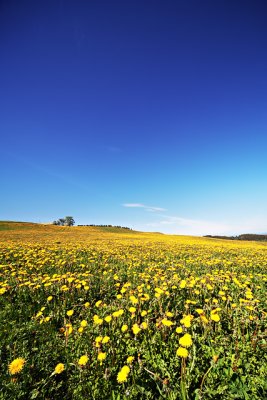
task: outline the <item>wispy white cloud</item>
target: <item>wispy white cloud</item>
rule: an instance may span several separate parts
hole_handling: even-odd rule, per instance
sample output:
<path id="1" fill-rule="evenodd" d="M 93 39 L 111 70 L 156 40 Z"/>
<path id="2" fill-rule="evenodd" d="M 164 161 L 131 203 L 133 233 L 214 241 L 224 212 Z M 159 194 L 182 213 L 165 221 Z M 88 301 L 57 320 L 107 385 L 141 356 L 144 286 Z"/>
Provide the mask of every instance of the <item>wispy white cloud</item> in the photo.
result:
<path id="1" fill-rule="evenodd" d="M 146 224 L 148 227 L 155 228 L 158 230 L 168 233 L 194 235 L 217 234 L 223 234 L 227 232 L 231 227 L 227 224 L 210 221 L 203 220 L 189 219 L 180 217 L 172 216 L 163 216 L 165 218 L 159 221 Z"/>
<path id="2" fill-rule="evenodd" d="M 210 234 L 213 235 L 236 235 L 244 233 L 267 233 L 267 216 L 261 220 L 257 219 L 247 219 L 241 222 L 237 221 L 218 221 L 202 219 L 192 219 L 167 214 L 163 212 L 168 210 L 160 207 L 153 207 L 140 203 L 126 203 L 122 206 L 130 208 L 140 208 L 153 213 L 153 220 L 150 222 L 145 222 L 136 228 L 145 231 L 149 230 L 158 231 L 163 233 L 201 236 Z"/>
<path id="3" fill-rule="evenodd" d="M 123 206 L 129 208 L 142 208 L 146 210 L 146 211 L 153 212 L 162 212 L 166 211 L 166 209 L 159 207 L 149 206 L 139 203 L 124 203 Z"/>

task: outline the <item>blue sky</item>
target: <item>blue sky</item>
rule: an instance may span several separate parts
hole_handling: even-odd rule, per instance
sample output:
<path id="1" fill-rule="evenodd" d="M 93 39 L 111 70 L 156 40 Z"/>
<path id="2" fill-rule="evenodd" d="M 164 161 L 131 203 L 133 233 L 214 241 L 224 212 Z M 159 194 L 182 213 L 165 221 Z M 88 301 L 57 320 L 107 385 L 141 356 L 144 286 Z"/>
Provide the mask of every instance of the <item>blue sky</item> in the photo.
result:
<path id="1" fill-rule="evenodd" d="M 250 232 L 267 232 L 267 6 L 266 1 L 109 1 L 28 1 L 2 0 L 0 12 L 1 89 L 0 104 L 0 178 L 1 182 L 0 219 L 46 222 L 71 214 L 78 224 L 105 224 L 126 225 L 138 230 L 183 234 L 234 234 Z"/>

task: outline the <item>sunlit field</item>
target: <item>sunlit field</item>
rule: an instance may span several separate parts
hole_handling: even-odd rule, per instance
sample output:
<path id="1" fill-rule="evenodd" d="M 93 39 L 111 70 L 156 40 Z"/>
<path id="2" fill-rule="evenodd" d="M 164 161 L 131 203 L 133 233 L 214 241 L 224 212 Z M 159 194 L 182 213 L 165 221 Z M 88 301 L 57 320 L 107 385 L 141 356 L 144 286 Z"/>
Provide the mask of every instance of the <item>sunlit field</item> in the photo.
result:
<path id="1" fill-rule="evenodd" d="M 0 324 L 1 360 L 0 399 L 65 399 L 121 399 L 178 399 L 227 400 L 231 399 L 260 400 L 267 398 L 267 345 L 266 316 L 267 248 L 266 243 L 225 241 L 221 240 L 133 232 L 125 230 L 90 227 L 62 227 L 30 224 L 0 223 Z"/>

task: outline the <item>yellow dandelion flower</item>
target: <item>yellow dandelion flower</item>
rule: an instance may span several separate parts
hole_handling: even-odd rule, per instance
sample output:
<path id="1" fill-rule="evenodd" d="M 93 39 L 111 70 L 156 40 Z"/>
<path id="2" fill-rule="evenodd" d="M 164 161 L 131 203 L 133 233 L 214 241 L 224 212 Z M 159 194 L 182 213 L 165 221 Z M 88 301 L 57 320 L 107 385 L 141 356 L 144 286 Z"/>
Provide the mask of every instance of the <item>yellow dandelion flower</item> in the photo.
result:
<path id="1" fill-rule="evenodd" d="M 180 347 L 177 349 L 176 355 L 177 353 L 177 356 L 184 358 L 187 358 L 188 356 L 188 350 L 186 348 Z"/>
<path id="2" fill-rule="evenodd" d="M 11 362 L 8 367 L 9 373 L 12 375 L 19 373 L 23 368 L 26 361 L 22 358 L 17 358 Z"/>
<path id="3" fill-rule="evenodd" d="M 86 365 L 88 361 L 88 356 L 86 355 L 84 355 L 80 357 L 78 363 L 80 366 L 84 366 Z"/>
<path id="4" fill-rule="evenodd" d="M 193 318 L 193 316 L 191 315 L 187 315 L 183 317 L 180 321 L 180 323 L 184 325 L 184 326 L 188 328 L 191 327 L 191 322 Z"/>
<path id="5" fill-rule="evenodd" d="M 130 300 L 132 303 L 133 304 L 138 304 L 138 300 L 135 296 L 131 295 L 133 296 L 130 296 Z"/>
<path id="6" fill-rule="evenodd" d="M 103 345 L 104 344 L 109 342 L 110 341 L 110 337 L 109 336 L 105 336 L 102 340 Z"/>
<path id="7" fill-rule="evenodd" d="M 47 299 L 48 303 L 49 302 L 53 299 L 53 296 L 49 296 Z"/>
<path id="8" fill-rule="evenodd" d="M 97 336 L 99 337 L 96 337 L 95 341 L 97 349 L 98 348 L 100 347 L 100 343 L 102 342 L 103 337 L 101 336 Z"/>
<path id="9" fill-rule="evenodd" d="M 136 308 L 134 307 L 130 307 L 129 310 L 131 313 L 135 313 L 136 312 Z"/>
<path id="10" fill-rule="evenodd" d="M 171 321 L 165 318 L 161 321 L 163 325 L 169 327 L 175 324 Z"/>
<path id="11" fill-rule="evenodd" d="M 102 364 L 102 363 L 106 358 L 106 353 L 102 352 L 99 352 L 97 357 L 98 361 L 100 361 L 101 366 Z"/>
<path id="12" fill-rule="evenodd" d="M 104 318 L 107 323 L 111 322 L 112 318 L 112 317 L 113 316 L 109 315 Z"/>
<path id="13" fill-rule="evenodd" d="M 201 316 L 201 320 L 204 324 L 208 324 L 208 320 L 205 315 L 201 315 L 200 318 Z"/>
<path id="14" fill-rule="evenodd" d="M 129 356 L 127 359 L 127 363 L 130 364 L 134 361 L 134 356 Z"/>
<path id="15" fill-rule="evenodd" d="M 179 344 L 184 347 L 188 347 L 192 346 L 192 339 L 190 334 L 187 333 L 179 339 Z"/>
<path id="16" fill-rule="evenodd" d="M 69 317 L 73 315 L 74 311 L 72 310 L 68 310 L 67 312 L 67 316 L 69 316 Z"/>
<path id="17" fill-rule="evenodd" d="M 122 383 L 127 381 L 128 376 L 130 372 L 130 368 L 126 365 L 124 366 L 123 366 L 119 373 L 118 372 L 117 379 L 118 383 Z"/>
<path id="18" fill-rule="evenodd" d="M 64 335 L 65 333 L 65 336 L 69 335 L 73 332 L 73 328 L 71 324 L 66 324 L 66 329 Z"/>
<path id="19" fill-rule="evenodd" d="M 99 316 L 98 315 L 94 315 L 93 317 L 93 321 L 95 325 L 101 325 L 103 323 L 103 319 L 99 318 Z"/>
<path id="20" fill-rule="evenodd" d="M 64 364 L 62 363 L 58 363 L 55 368 L 54 372 L 55 374 L 59 374 L 63 372 L 65 368 Z"/>
<path id="21" fill-rule="evenodd" d="M 179 287 L 182 289 L 186 287 L 186 281 L 184 280 L 183 279 L 180 283 Z"/>
<path id="22" fill-rule="evenodd" d="M 210 319 L 216 322 L 219 322 L 220 320 L 220 318 L 218 314 L 212 314 L 210 318 L 212 318 Z"/>
<path id="23" fill-rule="evenodd" d="M 121 330 L 124 334 L 128 329 L 128 326 L 127 325 L 123 325 L 121 329 Z"/>
<path id="24" fill-rule="evenodd" d="M 80 327 L 84 327 L 83 328 L 87 326 L 87 324 L 88 324 L 86 320 L 82 320 L 80 325 L 82 326 Z"/>
<path id="25" fill-rule="evenodd" d="M 123 308 L 122 310 L 121 308 L 120 310 L 113 312 L 112 316 L 115 318 L 117 318 L 123 314 L 124 312 Z"/>
<path id="26" fill-rule="evenodd" d="M 143 322 L 141 325 L 142 330 L 143 329 L 147 329 L 148 327 L 148 326 L 147 322 Z"/>
<path id="27" fill-rule="evenodd" d="M 166 312 L 166 316 L 171 317 L 173 317 L 174 314 L 171 312 Z"/>
<path id="28" fill-rule="evenodd" d="M 182 333 L 183 332 L 183 328 L 181 327 L 177 327 L 176 329 L 176 333 Z"/>
<path id="29" fill-rule="evenodd" d="M 132 330 L 135 336 L 136 335 L 141 331 L 139 330 L 141 330 L 138 325 L 139 324 L 135 324 L 132 326 Z"/>

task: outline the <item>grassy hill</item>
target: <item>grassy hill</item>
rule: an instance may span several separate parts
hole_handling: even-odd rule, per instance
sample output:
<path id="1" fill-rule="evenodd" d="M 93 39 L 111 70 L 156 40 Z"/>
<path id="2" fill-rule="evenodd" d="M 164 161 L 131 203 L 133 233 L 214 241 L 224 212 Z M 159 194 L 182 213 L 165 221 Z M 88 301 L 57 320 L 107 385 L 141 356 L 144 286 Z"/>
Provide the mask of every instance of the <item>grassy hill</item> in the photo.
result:
<path id="1" fill-rule="evenodd" d="M 267 243 L 136 232 L 127 229 L 91 226 L 69 227 L 41 224 L 1 221 L 0 226 L 0 330 L 1 353 L 0 374 L 0 400 L 26 400 L 30 399 L 77 400 L 90 399 L 99 400 L 122 399 L 137 400 L 141 399 L 214 400 L 245 399 L 261 400 L 267 397 L 266 376 L 267 372 L 266 337 L 266 295 Z"/>

